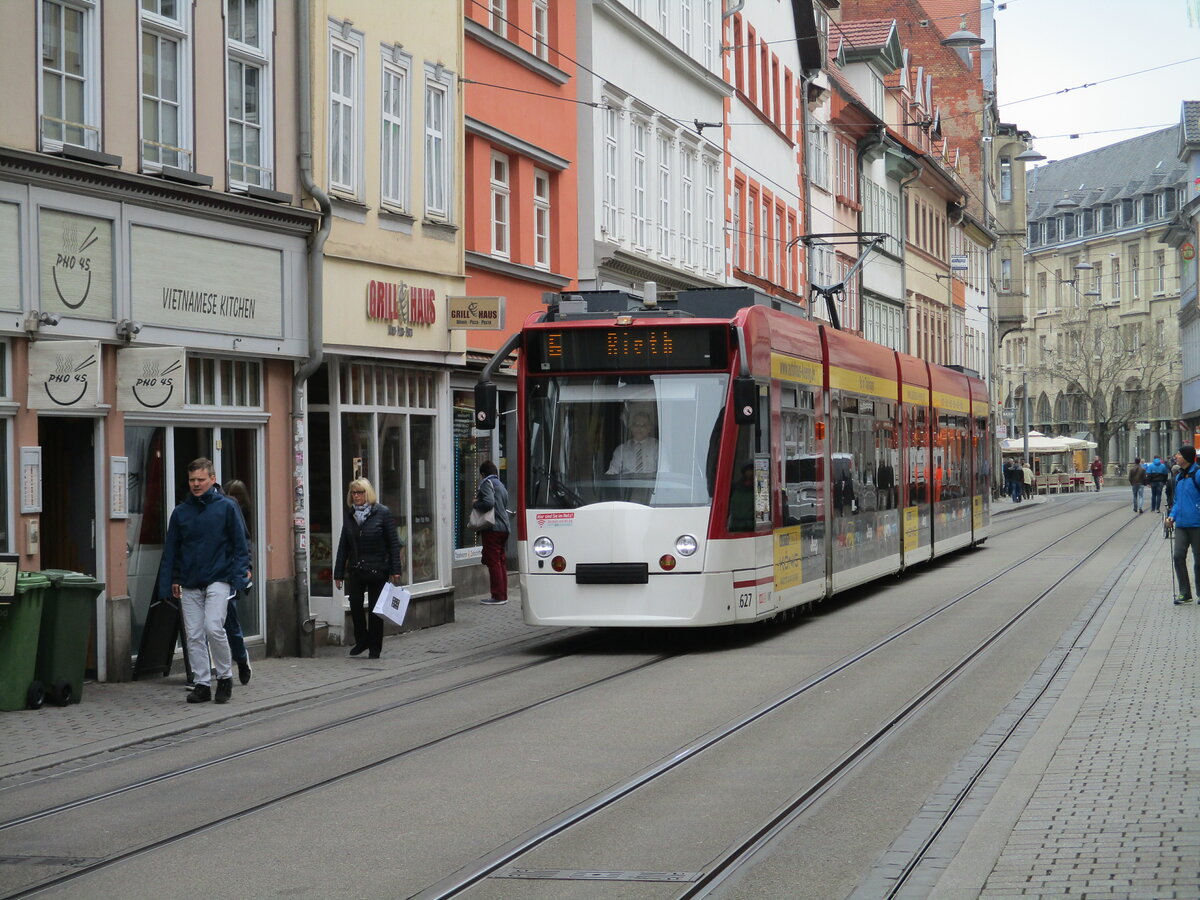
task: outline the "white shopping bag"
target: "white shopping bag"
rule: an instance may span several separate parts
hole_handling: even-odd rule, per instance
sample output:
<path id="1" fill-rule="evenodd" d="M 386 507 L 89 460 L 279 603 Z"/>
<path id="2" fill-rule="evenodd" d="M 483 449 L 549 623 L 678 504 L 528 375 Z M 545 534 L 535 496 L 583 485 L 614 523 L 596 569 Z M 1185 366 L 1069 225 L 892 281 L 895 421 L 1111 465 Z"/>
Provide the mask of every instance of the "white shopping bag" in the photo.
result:
<path id="1" fill-rule="evenodd" d="M 386 582 L 373 608 L 374 613 L 391 622 L 402 627 L 411 597 L 410 593 L 406 588 Z"/>

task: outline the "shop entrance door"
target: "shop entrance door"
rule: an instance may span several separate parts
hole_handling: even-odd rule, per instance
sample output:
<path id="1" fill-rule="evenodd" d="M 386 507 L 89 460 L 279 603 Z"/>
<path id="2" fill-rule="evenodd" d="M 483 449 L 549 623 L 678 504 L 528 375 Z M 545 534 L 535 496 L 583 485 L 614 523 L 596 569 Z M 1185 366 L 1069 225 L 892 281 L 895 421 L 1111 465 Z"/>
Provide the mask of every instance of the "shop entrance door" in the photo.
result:
<path id="1" fill-rule="evenodd" d="M 42 453 L 42 512 L 40 516 L 41 568 L 70 570 L 98 577 L 96 539 L 95 420 L 86 418 L 39 417 L 39 442 Z M 94 609 L 85 672 L 95 678 L 97 670 Z"/>

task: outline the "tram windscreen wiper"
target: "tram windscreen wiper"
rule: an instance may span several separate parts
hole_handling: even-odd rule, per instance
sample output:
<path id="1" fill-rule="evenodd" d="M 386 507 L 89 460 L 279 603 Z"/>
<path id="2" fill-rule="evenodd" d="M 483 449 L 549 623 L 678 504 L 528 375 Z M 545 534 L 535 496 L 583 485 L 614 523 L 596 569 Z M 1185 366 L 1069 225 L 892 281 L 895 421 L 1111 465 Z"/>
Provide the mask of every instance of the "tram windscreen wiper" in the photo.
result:
<path id="1" fill-rule="evenodd" d="M 550 496 L 559 502 L 563 508 L 577 508 L 586 504 L 585 499 L 567 485 L 554 471 L 549 472 Z"/>

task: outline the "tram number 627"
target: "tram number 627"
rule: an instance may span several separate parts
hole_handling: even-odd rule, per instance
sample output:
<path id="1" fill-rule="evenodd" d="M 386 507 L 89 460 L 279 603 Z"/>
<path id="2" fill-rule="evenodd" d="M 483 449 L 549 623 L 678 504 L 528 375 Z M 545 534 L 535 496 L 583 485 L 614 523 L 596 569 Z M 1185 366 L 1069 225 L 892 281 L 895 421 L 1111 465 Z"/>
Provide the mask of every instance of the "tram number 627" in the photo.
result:
<path id="1" fill-rule="evenodd" d="M 748 609 L 753 607 L 754 603 L 754 597 L 753 592 L 738 593 L 738 607 L 742 609 Z"/>

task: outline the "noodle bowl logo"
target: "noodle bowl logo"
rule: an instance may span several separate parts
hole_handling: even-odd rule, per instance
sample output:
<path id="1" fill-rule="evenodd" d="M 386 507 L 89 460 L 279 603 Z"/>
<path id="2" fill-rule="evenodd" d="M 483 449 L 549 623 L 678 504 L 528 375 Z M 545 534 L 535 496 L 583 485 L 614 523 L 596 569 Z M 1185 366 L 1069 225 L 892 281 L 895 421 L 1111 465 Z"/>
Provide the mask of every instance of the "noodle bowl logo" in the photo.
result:
<path id="1" fill-rule="evenodd" d="M 88 234 L 81 239 L 79 229 L 75 224 L 71 224 L 62 231 L 62 243 L 51 269 L 52 279 L 56 293 L 63 304 L 71 310 L 79 309 L 88 299 L 92 283 L 92 258 L 86 251 L 98 240 L 94 225 Z"/>
<path id="2" fill-rule="evenodd" d="M 164 406 L 171 398 L 175 385 L 176 372 L 180 369 L 182 364 L 177 360 L 172 360 L 165 368 L 160 370 L 162 360 L 148 360 L 143 364 L 142 373 L 134 382 L 131 391 L 138 402 L 148 408 L 158 408 Z"/>
<path id="3" fill-rule="evenodd" d="M 79 402 L 88 390 L 91 371 L 96 364 L 95 355 L 90 355 L 80 363 L 75 356 L 60 354 L 55 359 L 54 371 L 50 373 L 44 384 L 45 391 L 50 400 L 60 406 L 72 406 Z"/>

